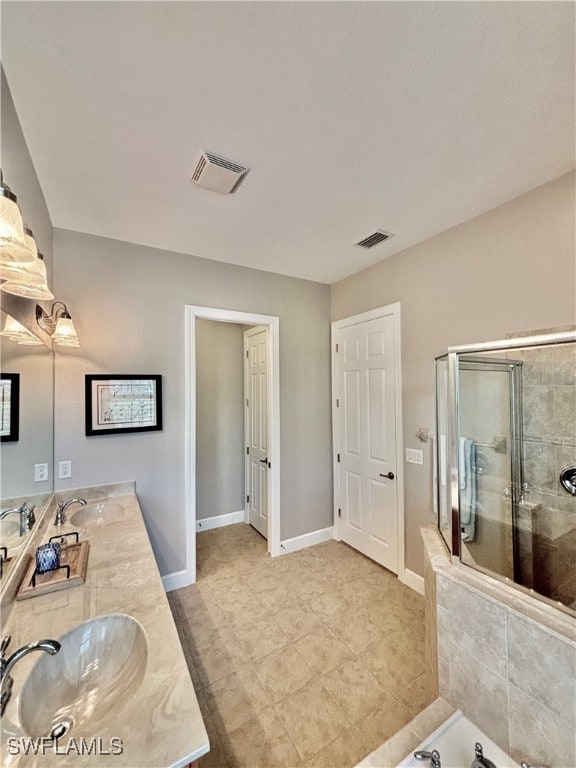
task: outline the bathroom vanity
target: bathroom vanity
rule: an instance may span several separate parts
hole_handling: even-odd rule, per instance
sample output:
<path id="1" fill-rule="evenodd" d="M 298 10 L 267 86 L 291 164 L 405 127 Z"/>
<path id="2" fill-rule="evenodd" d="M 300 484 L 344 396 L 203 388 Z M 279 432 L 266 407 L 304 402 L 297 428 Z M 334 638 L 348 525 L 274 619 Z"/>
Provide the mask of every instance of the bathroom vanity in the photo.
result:
<path id="1" fill-rule="evenodd" d="M 211 748 L 133 486 L 128 485 L 75 491 L 73 495 L 86 498 L 89 504 L 99 500 L 113 503 L 102 508 L 102 514 L 80 515 L 81 506 L 69 506 L 65 525 L 55 528 L 56 499 L 52 499 L 26 549 L 32 554 L 37 544 L 60 532 L 76 531 L 91 543 L 86 581 L 83 585 L 22 600 L 4 600 L 2 636 L 13 636 L 7 654 L 33 641 L 49 638 L 62 641 L 62 650 L 53 656 L 36 652 L 25 657 L 12 668 L 13 690 L 2 720 L 1 760 L 4 768 L 86 766 L 157 768 L 161 766 L 180 768 L 193 764 Z M 25 754 L 25 746 L 44 737 L 41 755 Z M 91 685 L 79 685 L 89 676 Z"/>

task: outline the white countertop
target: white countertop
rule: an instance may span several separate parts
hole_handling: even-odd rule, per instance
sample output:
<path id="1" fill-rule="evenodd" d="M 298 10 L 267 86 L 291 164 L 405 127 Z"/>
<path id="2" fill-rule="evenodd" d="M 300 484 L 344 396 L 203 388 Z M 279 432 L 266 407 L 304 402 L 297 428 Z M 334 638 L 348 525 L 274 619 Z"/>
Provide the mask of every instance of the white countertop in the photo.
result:
<path id="1" fill-rule="evenodd" d="M 60 755 L 48 749 L 43 756 L 15 754 L 14 739 L 27 738 L 19 723 L 19 699 L 24 681 L 41 654 L 33 653 L 20 661 L 12 670 L 13 692 L 2 720 L 1 763 L 4 768 L 57 768 L 90 766 L 94 768 L 180 768 L 204 755 L 211 748 L 169 606 L 146 532 L 136 494 L 108 498 L 126 508 L 125 518 L 118 522 L 86 528 L 80 535 L 91 543 L 85 585 L 14 602 L 1 633 L 13 635 L 8 654 L 31 641 L 47 638 L 56 639 L 80 623 L 104 614 L 121 613 L 130 615 L 141 623 L 146 633 L 148 652 L 146 671 L 140 687 L 118 712 L 112 712 L 109 721 L 95 733 L 75 733 L 73 728 L 59 743 Z M 122 739 L 122 754 L 80 756 L 73 750 L 71 754 L 62 754 L 72 737 L 90 739 L 98 736 L 105 748 L 113 737 Z M 76 530 L 69 522 L 57 530 L 50 520 L 42 536 L 43 542 L 56 533 Z M 28 544 L 33 552 L 37 542 Z M 78 507 L 70 507 L 70 517 Z"/>

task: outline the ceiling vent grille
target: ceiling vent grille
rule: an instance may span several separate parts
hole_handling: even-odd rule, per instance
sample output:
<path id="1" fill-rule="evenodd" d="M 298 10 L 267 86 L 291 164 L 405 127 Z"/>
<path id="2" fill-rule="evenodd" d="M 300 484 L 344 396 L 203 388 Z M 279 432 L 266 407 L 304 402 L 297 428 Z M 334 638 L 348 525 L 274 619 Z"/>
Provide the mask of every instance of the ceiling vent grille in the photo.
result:
<path id="1" fill-rule="evenodd" d="M 190 180 L 202 187 L 224 194 L 231 193 L 237 186 L 240 181 L 245 175 L 249 169 L 231 161 L 207 151 L 202 151 L 198 157 L 195 166 L 190 175 Z"/>
<path id="2" fill-rule="evenodd" d="M 394 236 L 393 234 L 388 232 L 377 230 L 371 234 L 360 241 L 356 243 L 356 245 L 364 248 L 369 249 L 377 245 Z"/>

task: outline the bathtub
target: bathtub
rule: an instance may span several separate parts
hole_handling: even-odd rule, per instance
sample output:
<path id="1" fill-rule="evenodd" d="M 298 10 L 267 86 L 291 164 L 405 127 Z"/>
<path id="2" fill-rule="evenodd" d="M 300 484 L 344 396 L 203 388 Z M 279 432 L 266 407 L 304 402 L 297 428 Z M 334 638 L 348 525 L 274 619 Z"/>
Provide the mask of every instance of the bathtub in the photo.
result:
<path id="1" fill-rule="evenodd" d="M 484 756 L 492 761 L 499 768 L 519 768 L 518 764 L 501 749 L 476 726 L 472 723 L 458 710 L 452 715 L 418 746 L 413 750 L 398 764 L 397 768 L 428 768 L 431 763 L 427 760 L 417 760 L 414 756 L 414 752 L 420 750 L 431 751 L 435 748 L 440 754 L 442 768 L 469 768 L 475 758 L 475 743 L 480 742 L 483 747 Z"/>

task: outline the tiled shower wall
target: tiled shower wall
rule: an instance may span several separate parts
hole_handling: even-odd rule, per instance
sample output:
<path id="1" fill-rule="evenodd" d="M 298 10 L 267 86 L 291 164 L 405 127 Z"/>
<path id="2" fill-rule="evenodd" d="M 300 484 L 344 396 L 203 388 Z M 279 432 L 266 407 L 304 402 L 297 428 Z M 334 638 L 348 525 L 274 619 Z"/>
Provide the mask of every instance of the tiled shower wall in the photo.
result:
<path id="1" fill-rule="evenodd" d="M 431 601 L 434 589 L 437 597 L 437 635 L 439 692 L 453 707 L 459 709 L 519 763 L 541 764 L 556 768 L 573 768 L 576 764 L 576 641 L 573 621 L 566 616 L 558 619 L 563 628 L 562 632 L 552 629 L 536 617 L 553 609 L 537 608 L 525 613 L 521 607 L 526 598 L 516 592 L 511 599 L 499 599 L 497 590 L 489 586 L 484 594 L 483 583 L 493 581 L 461 565 L 453 565 L 437 531 L 424 529 L 426 569 L 426 599 Z M 434 630 L 427 626 L 427 636 Z"/>
<path id="2" fill-rule="evenodd" d="M 548 596 L 570 605 L 576 602 L 576 498 L 568 494 L 559 481 L 560 472 L 566 467 L 576 465 L 576 344 L 572 343 L 552 347 L 522 350 L 519 356 L 524 361 L 522 378 L 523 382 L 524 479 L 527 484 L 526 498 L 532 509 L 533 583 L 527 585 Z"/>

